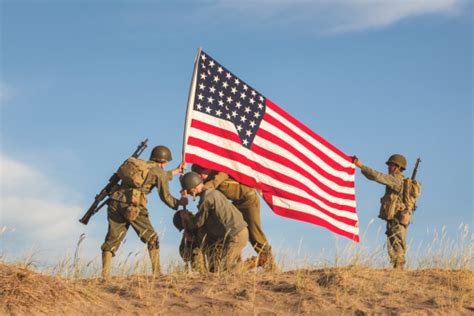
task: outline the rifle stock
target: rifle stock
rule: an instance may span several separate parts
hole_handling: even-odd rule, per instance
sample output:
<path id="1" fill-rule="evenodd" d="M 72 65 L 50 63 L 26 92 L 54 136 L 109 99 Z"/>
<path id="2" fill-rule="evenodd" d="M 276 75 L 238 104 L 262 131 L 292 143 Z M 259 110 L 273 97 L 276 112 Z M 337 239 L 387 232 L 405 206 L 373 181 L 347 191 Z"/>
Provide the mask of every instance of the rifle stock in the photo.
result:
<path id="1" fill-rule="evenodd" d="M 100 192 L 100 193 L 95 196 L 94 201 L 87 211 L 79 221 L 81 224 L 87 225 L 91 217 L 96 213 L 107 203 L 108 199 L 104 201 L 103 200 L 112 193 L 112 189 L 120 182 L 120 177 L 115 172 L 110 178 L 108 183 Z M 143 140 L 137 147 L 137 148 L 131 156 L 131 157 L 138 158 L 141 154 L 147 147 L 148 139 Z"/>

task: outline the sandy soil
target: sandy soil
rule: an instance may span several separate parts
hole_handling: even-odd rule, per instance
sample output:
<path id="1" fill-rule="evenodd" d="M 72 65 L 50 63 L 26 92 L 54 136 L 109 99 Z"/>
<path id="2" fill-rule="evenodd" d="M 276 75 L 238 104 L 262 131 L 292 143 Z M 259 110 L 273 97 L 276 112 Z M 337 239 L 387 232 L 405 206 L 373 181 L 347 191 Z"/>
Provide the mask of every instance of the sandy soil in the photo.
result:
<path id="1" fill-rule="evenodd" d="M 105 282 L 98 279 L 64 279 L 41 274 L 22 268 L 0 263 L 0 313 L 17 315 L 30 314 L 77 314 L 216 315 L 291 315 L 295 314 L 320 315 L 474 315 L 474 272 L 470 270 L 455 271 L 443 270 L 421 270 L 403 271 L 383 270 L 358 267 L 311 270 L 298 270 L 281 273 L 253 272 L 238 274 L 203 275 L 188 273 L 173 273 L 155 278 L 144 276 L 115 277 Z"/>

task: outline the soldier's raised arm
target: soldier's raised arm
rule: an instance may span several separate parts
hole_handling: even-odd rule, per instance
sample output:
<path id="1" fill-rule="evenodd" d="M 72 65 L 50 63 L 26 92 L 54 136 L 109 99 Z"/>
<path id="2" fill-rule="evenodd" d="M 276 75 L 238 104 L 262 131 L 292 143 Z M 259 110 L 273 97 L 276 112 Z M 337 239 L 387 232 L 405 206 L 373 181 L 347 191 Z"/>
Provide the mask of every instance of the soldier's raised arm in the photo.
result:
<path id="1" fill-rule="evenodd" d="M 398 177 L 389 174 L 385 174 L 367 166 L 363 165 L 361 161 L 356 158 L 354 164 L 361 169 L 361 173 L 368 179 L 387 186 L 396 191 L 399 192 L 403 189 L 403 180 Z"/>
<path id="2" fill-rule="evenodd" d="M 172 160 L 171 152 L 167 147 L 163 146 L 158 146 L 153 149 L 151 155 L 150 160 L 157 162 L 158 167 L 153 169 L 154 175 L 156 177 L 153 182 L 157 189 L 158 194 L 161 200 L 169 207 L 175 210 L 177 210 L 180 205 L 187 205 L 188 201 L 186 197 L 181 197 L 179 200 L 172 196 L 169 190 L 169 181 L 185 167 L 185 163 L 181 163 L 178 167 L 172 170 L 166 171 L 164 169 L 168 162 Z"/>
<path id="3" fill-rule="evenodd" d="M 169 207 L 175 210 L 177 210 L 180 204 L 180 200 L 179 200 L 172 196 L 169 190 L 169 182 L 173 178 L 173 174 L 171 170 L 165 172 L 165 176 L 161 177 L 158 178 L 157 189 L 158 194 L 161 200 Z"/>
<path id="4" fill-rule="evenodd" d="M 215 173 L 211 180 L 205 182 L 204 185 L 207 189 L 215 189 L 226 180 L 229 179 L 229 175 L 227 173 L 223 172 L 219 172 Z"/>

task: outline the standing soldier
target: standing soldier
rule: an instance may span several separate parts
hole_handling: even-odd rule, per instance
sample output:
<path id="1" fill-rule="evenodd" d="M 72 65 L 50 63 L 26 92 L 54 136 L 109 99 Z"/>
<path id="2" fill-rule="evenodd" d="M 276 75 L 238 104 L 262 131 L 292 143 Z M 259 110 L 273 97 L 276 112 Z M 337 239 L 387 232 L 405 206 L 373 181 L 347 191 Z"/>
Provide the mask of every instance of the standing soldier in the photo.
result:
<path id="1" fill-rule="evenodd" d="M 194 197 L 199 195 L 198 212 L 194 215 L 186 210 L 179 211 L 180 217 L 182 221 L 182 227 L 177 222 L 179 228 L 184 228 L 185 232 L 189 232 L 199 237 L 200 244 L 202 244 L 208 259 L 209 267 L 209 271 L 214 272 L 235 268 L 240 260 L 241 252 L 248 242 L 249 236 L 247 225 L 241 213 L 235 206 L 231 204 L 225 196 L 219 191 L 205 187 L 200 176 L 194 172 L 188 172 L 182 177 L 181 181 L 183 190 Z"/>
<path id="2" fill-rule="evenodd" d="M 216 189 L 223 193 L 225 197 L 232 201 L 233 203 L 242 214 L 248 226 L 249 234 L 249 239 L 251 244 L 258 255 L 257 265 L 262 266 L 269 271 L 277 268 L 273 257 L 271 248 L 262 229 L 260 218 L 260 201 L 256 190 L 238 182 L 224 172 L 219 172 L 209 169 L 204 168 L 196 164 L 192 164 L 192 170 L 200 175 L 204 182 L 204 186 L 209 189 Z"/>
<path id="3" fill-rule="evenodd" d="M 388 175 L 377 171 L 362 164 L 360 160 L 355 157 L 354 164 L 361 169 L 362 174 L 368 179 L 375 181 L 386 186 L 385 193 L 381 200 L 381 204 L 379 216 L 382 219 L 387 221 L 387 228 L 386 232 L 387 238 L 387 247 L 389 256 L 394 268 L 399 269 L 403 269 L 405 264 L 406 244 L 406 234 L 409 221 L 409 211 L 403 202 L 403 197 L 404 177 L 402 173 L 406 168 L 407 162 L 405 157 L 399 154 L 395 154 L 390 156 L 386 163 L 388 166 Z"/>
<path id="4" fill-rule="evenodd" d="M 108 202 L 108 232 L 102 247 L 102 262 L 103 266 L 102 277 L 109 278 L 111 261 L 124 238 L 130 224 L 142 241 L 147 244 L 152 266 L 153 275 L 159 274 L 160 270 L 159 245 L 158 236 L 150 221 L 147 206 L 147 196 L 155 186 L 160 199 L 172 209 L 177 210 L 180 205 L 187 205 L 187 198 L 183 197 L 179 200 L 173 197 L 169 191 L 169 181 L 185 167 L 181 163 L 176 169 L 165 171 L 165 167 L 172 158 L 170 150 L 164 146 L 157 146 L 152 151 L 149 162 L 132 157 L 126 160 L 116 172 L 121 181 L 113 191 Z"/>

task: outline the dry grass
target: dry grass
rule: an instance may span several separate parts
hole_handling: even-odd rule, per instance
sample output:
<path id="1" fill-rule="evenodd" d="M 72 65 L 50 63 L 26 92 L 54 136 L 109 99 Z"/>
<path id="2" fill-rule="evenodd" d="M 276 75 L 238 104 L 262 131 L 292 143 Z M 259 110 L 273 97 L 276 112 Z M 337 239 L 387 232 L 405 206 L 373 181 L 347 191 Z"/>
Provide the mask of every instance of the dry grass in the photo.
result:
<path id="1" fill-rule="evenodd" d="M 19 263 L 5 263 L 0 257 L 0 314 L 150 314 L 155 315 L 172 314 L 225 315 L 232 314 L 255 315 L 374 315 L 474 315 L 474 273 L 472 269 L 472 237 L 466 225 L 460 225 L 459 236 L 454 240 L 448 240 L 445 229 L 436 234 L 429 245 L 410 245 L 412 255 L 410 268 L 405 271 L 394 271 L 379 260 L 386 255 L 383 246 L 372 250 L 350 243 L 342 249 L 338 247 L 333 261 L 309 261 L 301 267 L 280 273 L 257 271 L 240 273 L 198 274 L 184 271 L 182 262 L 171 262 L 162 276 L 155 278 L 149 277 L 149 262 L 145 251 L 130 253 L 121 260 L 114 260 L 113 277 L 105 283 L 99 277 L 100 269 L 98 260 L 86 261 L 81 259 L 80 252 L 83 235 L 79 240 L 74 254 L 41 273 L 33 271 L 35 265 L 34 254 L 28 255 Z"/>
<path id="2" fill-rule="evenodd" d="M 297 270 L 280 273 L 249 272 L 236 275 L 229 273 L 215 274 L 171 273 L 155 278 L 139 275 L 124 277 L 114 277 L 106 282 L 96 279 L 67 279 L 36 273 L 25 268 L 0 264 L 0 297 L 2 314 L 55 314 L 59 313 L 88 314 L 92 313 L 131 314 L 199 314 L 205 315 L 242 314 L 274 315 L 303 314 L 319 315 L 338 314 L 344 315 L 387 314 L 403 314 L 407 313 L 421 315 L 444 314 L 469 315 L 474 313 L 473 270 L 452 271 L 432 269 L 407 271 L 403 272 L 384 269 L 372 269 L 360 267 L 334 268 L 311 270 Z"/>

